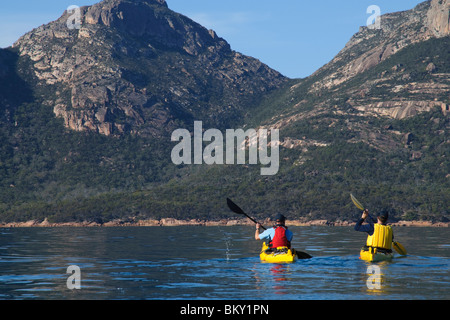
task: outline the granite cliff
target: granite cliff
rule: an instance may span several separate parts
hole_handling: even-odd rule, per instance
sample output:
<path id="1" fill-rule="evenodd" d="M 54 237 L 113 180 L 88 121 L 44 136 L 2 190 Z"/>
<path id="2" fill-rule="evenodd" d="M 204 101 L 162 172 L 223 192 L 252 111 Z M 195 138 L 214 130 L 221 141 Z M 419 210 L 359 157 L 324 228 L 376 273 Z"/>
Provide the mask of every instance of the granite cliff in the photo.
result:
<path id="1" fill-rule="evenodd" d="M 311 91 L 315 91 L 333 88 L 357 75 L 362 73 L 374 67 L 407 46 L 417 43 L 425 41 L 431 38 L 442 38 L 450 35 L 449 26 L 449 12 L 450 2 L 447 0 L 430 0 L 420 4 L 411 10 L 381 15 L 379 27 L 372 25 L 360 27 L 360 31 L 354 35 L 336 57 L 323 67 L 316 72 L 317 75 L 323 75 L 323 81 L 314 85 Z"/>
<path id="2" fill-rule="evenodd" d="M 170 131 L 185 120 L 197 119 L 223 126 L 247 113 L 258 97 L 277 88 L 284 82 L 285 78 L 256 59 L 242 55 L 232 50 L 227 42 L 212 30 L 208 30 L 186 17 L 171 11 L 164 0 L 104 0 L 94 5 L 80 8 L 80 28 L 67 28 L 67 24 L 74 12 L 65 12 L 58 20 L 42 26 L 22 36 L 13 46 L 19 53 L 22 60 L 28 59 L 40 86 L 48 88 L 44 104 L 52 106 L 55 114 L 63 118 L 66 126 L 77 131 L 89 130 L 107 135 L 129 132 L 157 136 Z"/>
<path id="3" fill-rule="evenodd" d="M 281 100 L 278 96 L 275 100 L 280 107 L 270 120 L 264 123 L 287 129 L 309 119 L 321 117 L 317 125 L 321 122 L 334 126 L 342 116 L 347 117 L 345 129 L 354 133 L 350 140 L 354 142 L 362 141 L 385 151 L 400 146 L 400 140 L 407 133 L 391 131 L 372 127 L 364 123 L 364 119 L 372 118 L 385 119 L 406 119 L 421 113 L 439 109 L 445 115 L 449 114 L 450 102 L 449 41 L 450 37 L 449 24 L 450 0 L 430 0 L 422 3 L 410 10 L 381 15 L 379 29 L 374 26 L 361 26 L 359 32 L 354 35 L 336 57 L 309 77 L 293 82 Z"/>

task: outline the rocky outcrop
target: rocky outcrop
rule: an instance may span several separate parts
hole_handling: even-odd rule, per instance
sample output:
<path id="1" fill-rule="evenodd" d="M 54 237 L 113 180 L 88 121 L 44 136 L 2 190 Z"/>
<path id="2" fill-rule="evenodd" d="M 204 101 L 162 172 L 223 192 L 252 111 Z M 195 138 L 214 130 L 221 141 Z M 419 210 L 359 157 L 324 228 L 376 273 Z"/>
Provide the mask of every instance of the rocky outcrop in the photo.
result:
<path id="1" fill-rule="evenodd" d="M 384 101 L 365 105 L 355 106 L 355 109 L 359 110 L 365 115 L 371 114 L 375 116 L 384 116 L 396 119 L 402 119 L 416 115 L 419 113 L 433 110 L 436 107 L 441 107 L 443 103 L 432 101 Z"/>
<path id="2" fill-rule="evenodd" d="M 353 77 L 374 67 L 389 57 L 407 46 L 435 37 L 439 38 L 450 35 L 449 26 L 449 16 L 450 0 L 429 0 L 418 5 L 411 10 L 387 14 L 381 16 L 380 29 L 369 28 L 368 26 L 360 27 L 360 31 L 354 35 L 337 56 L 325 66 L 314 73 L 317 75 L 322 74 L 326 76 L 322 80 L 311 87 L 312 92 L 330 89 L 347 81 Z"/>
<path id="3" fill-rule="evenodd" d="M 228 43 L 212 30 L 208 30 L 186 17 L 170 10 L 164 0 L 105 0 L 92 6 L 80 8 L 81 24 L 79 29 L 67 28 L 67 22 L 73 13 L 66 12 L 57 20 L 27 33 L 14 44 L 23 60 L 29 60 L 36 77 L 41 83 L 35 85 L 36 89 L 45 87 L 45 103 L 53 108 L 56 115 L 63 118 L 66 126 L 77 131 L 95 131 L 105 135 L 120 134 L 127 132 L 156 136 L 172 130 L 184 121 L 192 122 L 192 118 L 212 123 L 217 127 L 242 116 L 259 96 L 277 88 L 286 80 L 283 76 L 257 60 L 232 51 Z"/>
<path id="4" fill-rule="evenodd" d="M 109 1 L 103 1 L 88 8 L 85 14 L 85 23 L 92 25 L 101 25 L 140 38 L 151 39 L 153 45 L 157 43 L 170 48 L 178 49 L 182 48 L 187 54 L 193 55 L 197 55 L 210 46 L 217 46 L 215 33 L 212 33 L 199 25 L 180 15 L 169 15 L 168 7 L 165 1 L 135 1 L 111 0 Z M 229 48 L 224 40 L 219 39 L 220 45 Z"/>
<path id="5" fill-rule="evenodd" d="M 427 14 L 427 18 L 426 25 L 428 33 L 436 37 L 442 37 L 450 35 L 450 4 L 449 0 L 432 0 L 430 8 Z"/>
<path id="6" fill-rule="evenodd" d="M 279 144 L 283 147 L 288 149 L 301 148 L 306 151 L 308 147 L 313 146 L 324 147 L 329 145 L 328 143 L 322 142 L 317 141 L 309 139 L 293 139 L 289 137 L 285 137 L 283 141 Z"/>
<path id="7" fill-rule="evenodd" d="M 312 146 L 326 146 L 334 144 L 331 136 L 328 141 L 322 138 L 326 136 L 325 129 L 340 130 L 348 143 L 363 143 L 382 152 L 387 153 L 405 149 L 405 145 L 411 147 L 399 140 L 408 132 L 398 132 L 375 126 L 372 122 L 374 118 L 382 118 L 377 123 L 386 123 L 394 119 L 400 120 L 413 117 L 423 112 L 439 110 L 445 115 L 450 114 L 450 80 L 448 50 L 450 44 L 449 21 L 449 12 L 450 0 L 428 0 L 410 10 L 386 14 L 380 17 L 380 29 L 369 27 L 362 27 L 333 59 L 308 78 L 299 80 L 289 88 L 282 101 L 290 106 L 283 109 L 283 113 L 275 113 L 267 122 L 274 127 L 289 133 L 287 137 L 282 137 L 281 147 L 300 150 L 304 153 L 296 163 L 303 164 L 308 158 L 307 151 Z M 316 134 L 328 144 L 307 144 L 314 140 L 302 133 L 308 127 L 316 128 L 320 134 Z M 410 159 L 415 160 L 423 158 L 420 153 L 412 152 Z"/>
<path id="8" fill-rule="evenodd" d="M 6 228 L 25 227 L 113 227 L 168 227 L 191 226 L 198 226 L 213 227 L 222 226 L 226 227 L 233 226 L 252 226 L 255 224 L 247 219 L 233 220 L 235 219 L 210 220 L 212 221 L 195 219 L 185 220 L 181 220 L 170 218 L 163 218 L 159 220 L 153 219 L 141 220 L 133 222 L 117 220 L 110 221 L 102 224 L 87 221 L 79 222 L 55 223 L 51 223 L 46 219 L 41 222 L 34 220 L 23 222 L 0 223 L 0 227 Z M 324 220 L 309 220 L 302 219 L 298 220 L 288 220 L 288 226 L 325 226 L 354 227 L 355 221 L 346 221 L 338 220 L 334 221 Z M 393 226 L 416 227 L 449 227 L 449 223 L 445 222 L 417 221 L 401 221 L 390 223 Z M 269 226 L 272 222 L 267 219 L 262 223 Z"/>

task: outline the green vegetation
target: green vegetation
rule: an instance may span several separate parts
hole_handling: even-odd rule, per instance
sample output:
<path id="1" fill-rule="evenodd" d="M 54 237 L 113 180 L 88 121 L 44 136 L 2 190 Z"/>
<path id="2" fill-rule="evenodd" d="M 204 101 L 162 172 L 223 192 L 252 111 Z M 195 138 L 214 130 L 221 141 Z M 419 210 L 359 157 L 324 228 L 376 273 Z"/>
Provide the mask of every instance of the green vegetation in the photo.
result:
<path id="1" fill-rule="evenodd" d="M 135 136 L 128 134 L 118 137 L 105 137 L 95 133 L 70 131 L 64 127 L 61 119 L 55 118 L 51 107 L 43 105 L 19 76 L 5 77 L 0 76 L 0 221 L 8 222 L 47 219 L 51 222 L 86 221 L 105 222 L 117 219 L 125 220 L 170 217 L 181 219 L 217 219 L 234 216 L 226 207 L 225 197 L 230 197 L 250 214 L 262 219 L 281 211 L 290 218 L 341 220 L 355 220 L 360 214 L 350 201 L 349 194 L 353 193 L 374 213 L 383 208 L 390 209 L 392 219 L 446 221 L 450 219 L 450 173 L 449 115 L 445 116 L 439 108 L 404 120 L 356 116 L 347 104 L 345 95 L 325 93 L 321 96 L 307 96 L 307 88 L 315 79 L 293 80 L 284 88 L 270 95 L 249 118 L 233 118 L 236 129 L 246 123 L 252 128 L 276 115 L 312 110 L 320 103 L 330 106 L 330 111 L 299 120 L 281 130 L 281 138 L 308 139 L 329 143 L 326 147 L 310 145 L 306 150 L 280 148 L 281 168 L 276 176 L 261 176 L 259 166 L 245 165 L 211 166 L 204 165 L 176 166 L 170 162 L 170 152 L 175 143 L 162 139 Z M 372 70 L 359 76 L 344 85 L 342 91 L 356 86 L 399 64 L 415 79 L 429 79 L 430 73 L 414 66 L 432 60 L 439 72 L 449 72 L 448 39 L 440 42 L 432 41 L 413 46 L 411 51 L 401 51 Z M 382 149 L 361 138 L 361 131 L 368 129 L 390 139 L 394 147 Z M 0 56 L 0 64 L 8 65 L 10 72 L 16 67 L 13 53 L 3 50 Z M 391 93 L 382 88 L 373 87 L 371 94 L 389 99 Z M 300 110 L 292 108 L 292 101 L 308 100 Z M 335 105 L 349 114 L 335 114 L 331 108 Z M 407 144 L 401 141 L 407 132 L 410 138 Z M 290 92 L 290 85 L 299 84 L 296 90 Z M 448 96 L 438 98 L 448 102 Z"/>
<path id="2" fill-rule="evenodd" d="M 225 198 L 230 197 L 255 216 L 263 218 L 280 211 L 293 218 L 354 220 L 358 213 L 349 200 L 349 193 L 354 193 L 374 212 L 385 207 L 390 208 L 394 219 L 422 219 L 447 222 L 448 216 L 450 183 L 447 175 L 450 168 L 447 134 L 435 135 L 446 128 L 448 121 L 439 110 L 402 121 L 389 121 L 395 130 L 410 131 L 414 137 L 413 147 L 424 151 L 419 160 L 410 160 L 410 148 L 386 154 L 363 143 L 346 143 L 344 137 L 328 147 L 312 147 L 306 155 L 308 160 L 299 166 L 296 160 L 305 155 L 299 150 L 281 149 L 281 166 L 279 174 L 268 177 L 260 176 L 258 166 L 194 166 L 176 167 L 166 161 L 171 157 L 159 147 L 134 137 L 108 138 L 93 134 L 69 132 L 43 108 L 35 109 L 33 125 L 11 128 L 10 140 L 16 139 L 15 145 L 2 143 L 1 200 L 2 221 L 48 220 L 52 222 L 87 221 L 105 222 L 116 219 L 136 219 L 171 217 L 178 218 L 218 219 L 232 216 L 225 206 Z M 328 134 L 318 129 L 311 132 L 324 141 Z M 45 119 L 47 125 L 37 125 Z"/>

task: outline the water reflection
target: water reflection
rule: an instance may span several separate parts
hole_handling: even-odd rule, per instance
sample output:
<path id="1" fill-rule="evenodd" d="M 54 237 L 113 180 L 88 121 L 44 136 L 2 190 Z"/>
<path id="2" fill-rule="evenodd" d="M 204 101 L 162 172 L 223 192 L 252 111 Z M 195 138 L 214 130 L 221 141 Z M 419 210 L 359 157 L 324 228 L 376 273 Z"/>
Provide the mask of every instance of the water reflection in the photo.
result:
<path id="1" fill-rule="evenodd" d="M 366 279 L 365 284 L 365 291 L 369 294 L 376 295 L 380 295 L 388 292 L 389 286 L 389 280 L 387 279 L 386 272 L 389 266 L 393 262 L 389 261 L 381 261 L 383 262 L 373 263 L 366 262 L 366 266 L 367 266 L 365 275 Z"/>
<path id="2" fill-rule="evenodd" d="M 292 293 L 290 291 L 295 280 L 292 273 L 291 264 L 275 264 L 263 262 L 259 261 L 253 265 L 252 272 L 253 277 L 255 281 L 255 289 L 258 291 L 268 291 L 272 294 L 279 295 L 287 295 Z"/>
<path id="3" fill-rule="evenodd" d="M 285 264 L 274 264 L 270 269 L 270 273 L 271 271 L 275 283 L 273 287 L 274 291 L 275 294 L 279 295 L 283 295 L 287 294 L 286 285 L 287 280 L 288 282 L 288 277 L 287 277 L 289 265 Z"/>

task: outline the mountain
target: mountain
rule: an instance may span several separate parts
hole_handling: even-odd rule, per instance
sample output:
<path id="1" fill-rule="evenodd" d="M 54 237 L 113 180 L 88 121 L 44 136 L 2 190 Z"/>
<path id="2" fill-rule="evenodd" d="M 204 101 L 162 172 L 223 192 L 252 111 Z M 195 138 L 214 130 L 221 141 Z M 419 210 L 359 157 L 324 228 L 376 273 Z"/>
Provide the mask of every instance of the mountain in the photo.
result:
<path id="1" fill-rule="evenodd" d="M 222 127 L 229 126 L 231 121 L 248 113 L 260 96 L 277 88 L 285 82 L 285 78 L 256 59 L 232 51 L 229 44 L 212 30 L 208 30 L 186 17 L 170 10 L 165 1 L 153 0 L 142 1 L 106 0 L 92 6 L 81 8 L 81 25 L 79 29 L 67 27 L 73 12 L 66 12 L 57 20 L 34 30 L 21 37 L 13 46 L 23 60 L 27 60 L 40 86 L 45 87 L 45 97 L 43 103 L 52 107 L 56 116 L 63 118 L 66 126 L 77 131 L 89 130 L 106 135 L 118 135 L 129 132 L 144 135 L 160 136 L 172 131 L 185 121 L 192 123 L 193 118 Z"/>
<path id="2" fill-rule="evenodd" d="M 387 14 L 381 17 L 380 30 L 370 27 L 360 27 L 360 31 L 354 35 L 337 56 L 309 77 L 295 82 L 288 89 L 283 101 L 274 102 L 284 107 L 271 114 L 272 118 L 265 122 L 280 128 L 285 128 L 301 119 L 326 114 L 332 118 L 336 115 L 346 115 L 348 124 L 347 129 L 355 132 L 353 142 L 362 141 L 382 150 L 390 149 L 394 145 L 400 132 L 374 131 L 362 122 L 350 120 L 368 116 L 380 119 L 403 119 L 439 108 L 445 114 L 449 113 L 450 105 L 449 94 L 450 90 L 448 60 L 449 56 L 449 12 L 450 2 L 433 0 L 421 3 L 411 10 Z"/>
<path id="3" fill-rule="evenodd" d="M 322 77 L 323 83 L 316 83 L 312 89 L 316 92 L 322 90 L 329 90 L 346 81 L 376 66 L 404 48 L 427 40 L 433 38 L 441 38 L 450 35 L 449 24 L 448 1 L 438 1 L 434 0 L 421 3 L 411 10 L 386 14 L 380 18 L 380 24 L 379 29 L 373 26 L 360 27 L 360 31 L 354 35 L 337 56 L 314 74 Z"/>
<path id="4" fill-rule="evenodd" d="M 181 219 L 217 219 L 231 217 L 223 199 L 230 197 L 254 216 L 264 218 L 277 212 L 302 220 L 354 220 L 359 214 L 349 199 L 350 191 L 374 212 L 387 207 L 393 221 L 418 219 L 447 222 L 450 218 L 450 140 L 449 136 L 450 70 L 449 0 L 428 0 L 410 10 L 381 16 L 380 29 L 362 26 L 334 59 L 305 79 L 288 79 L 257 60 L 233 51 L 225 40 L 189 19 L 170 10 L 165 0 L 105 0 L 95 5 L 81 8 L 81 28 L 66 28 L 72 13 L 66 11 L 61 18 L 25 34 L 12 47 L 0 51 L 0 209 L 3 221 L 91 221 L 158 219 L 169 217 Z M 174 165 L 170 160 L 173 145 L 169 134 L 176 128 L 192 128 L 194 120 L 202 120 L 205 126 L 219 129 L 272 127 L 280 129 L 280 170 L 275 176 L 261 176 L 258 165 Z"/>
<path id="5" fill-rule="evenodd" d="M 427 218 L 449 220 L 450 165 L 448 161 L 449 154 L 450 64 L 449 1 L 433 1 L 422 2 L 411 10 L 382 15 L 380 29 L 361 27 L 334 59 L 306 79 L 292 80 L 288 86 L 265 100 L 253 115 L 252 123 L 280 128 L 281 145 L 291 150 L 285 154 L 287 174 L 297 175 L 299 186 L 295 187 L 299 198 L 283 199 L 287 203 L 294 205 L 308 217 L 335 219 L 344 217 L 340 210 L 348 210 L 348 192 L 361 193 L 371 207 L 380 209 L 386 207 L 397 211 L 397 219 Z M 291 208 L 287 208 L 288 212 L 296 213 Z"/>

